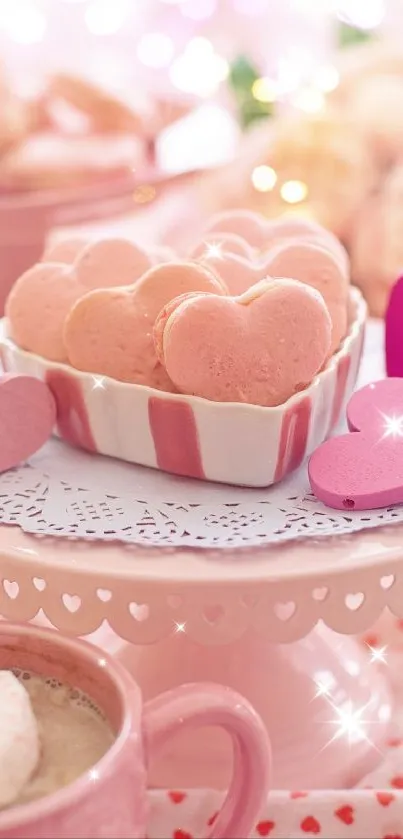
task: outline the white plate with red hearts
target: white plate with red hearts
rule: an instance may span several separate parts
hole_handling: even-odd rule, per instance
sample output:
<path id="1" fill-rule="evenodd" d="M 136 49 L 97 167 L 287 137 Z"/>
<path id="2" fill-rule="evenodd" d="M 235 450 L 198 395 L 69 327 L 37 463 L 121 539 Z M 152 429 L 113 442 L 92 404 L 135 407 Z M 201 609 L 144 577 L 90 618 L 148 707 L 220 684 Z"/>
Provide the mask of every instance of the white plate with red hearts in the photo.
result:
<path id="1" fill-rule="evenodd" d="M 67 365 L 54 363 L 21 349 L 8 338 L 6 320 L 1 321 L 0 352 L 5 370 L 37 377 L 48 384 L 57 402 L 57 435 L 71 444 L 96 453 L 183 476 L 241 486 L 265 487 L 278 482 L 299 466 L 310 453 L 329 436 L 354 388 L 361 358 L 367 310 L 360 292 L 352 287 L 350 294 L 350 320 L 349 331 L 340 348 L 308 387 L 278 407 L 261 407 L 248 404 L 220 403 L 186 395 L 167 393 L 140 385 L 129 384 L 79 371 Z"/>

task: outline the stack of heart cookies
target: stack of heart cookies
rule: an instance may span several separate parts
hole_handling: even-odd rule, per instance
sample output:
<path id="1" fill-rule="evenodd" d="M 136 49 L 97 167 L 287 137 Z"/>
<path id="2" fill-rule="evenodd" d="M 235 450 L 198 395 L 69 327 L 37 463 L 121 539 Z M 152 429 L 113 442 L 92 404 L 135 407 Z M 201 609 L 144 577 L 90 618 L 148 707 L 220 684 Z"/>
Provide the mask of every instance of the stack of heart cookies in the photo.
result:
<path id="1" fill-rule="evenodd" d="M 146 252 L 131 241 L 113 238 L 95 242 L 71 240 L 46 251 L 43 260 L 18 279 L 7 301 L 8 335 L 19 347 L 45 359 L 96 375 L 135 385 L 199 397 L 216 402 L 244 403 L 267 407 L 281 405 L 293 395 L 307 387 L 341 345 L 348 327 L 349 266 L 346 254 L 336 238 L 318 225 L 297 219 L 268 222 L 256 214 L 244 211 L 228 213 L 212 219 L 204 238 L 182 260 L 162 249 Z"/>

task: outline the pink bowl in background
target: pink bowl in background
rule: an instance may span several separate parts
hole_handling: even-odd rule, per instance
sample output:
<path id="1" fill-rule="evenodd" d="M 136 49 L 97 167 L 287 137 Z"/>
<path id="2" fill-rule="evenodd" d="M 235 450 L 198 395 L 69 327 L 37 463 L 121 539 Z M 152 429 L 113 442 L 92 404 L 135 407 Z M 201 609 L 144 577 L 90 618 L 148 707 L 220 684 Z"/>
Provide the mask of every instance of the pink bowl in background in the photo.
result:
<path id="1" fill-rule="evenodd" d="M 5 301 L 14 282 L 23 272 L 39 261 L 43 253 L 48 235 L 54 227 L 75 225 L 96 222 L 132 212 L 136 207 L 133 196 L 135 188 L 144 182 L 150 184 L 161 181 L 155 170 L 141 174 L 141 182 L 138 173 L 130 172 L 103 179 L 96 183 L 80 188 L 24 193 L 20 192 L 0 193 L 0 315 L 3 315 Z"/>

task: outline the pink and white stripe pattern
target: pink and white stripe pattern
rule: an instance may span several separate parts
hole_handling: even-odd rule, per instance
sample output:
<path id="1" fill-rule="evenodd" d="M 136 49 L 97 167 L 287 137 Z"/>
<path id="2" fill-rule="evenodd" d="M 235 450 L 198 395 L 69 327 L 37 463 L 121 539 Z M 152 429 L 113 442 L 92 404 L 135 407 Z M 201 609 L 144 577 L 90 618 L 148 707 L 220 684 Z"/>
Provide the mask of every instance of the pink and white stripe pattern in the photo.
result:
<path id="1" fill-rule="evenodd" d="M 177 475 L 244 486 L 263 487 L 278 482 L 294 469 L 329 435 L 354 387 L 361 357 L 366 315 L 366 306 L 359 292 L 353 289 L 351 293 L 352 322 L 349 333 L 339 351 L 308 388 L 275 409 L 242 404 L 217 403 L 194 397 L 165 393 L 142 386 L 132 385 L 78 371 L 65 365 L 55 364 L 21 350 L 6 337 L 6 324 L 0 339 L 1 354 L 5 370 L 33 375 L 47 382 L 55 396 L 58 408 L 57 434 L 73 445 L 138 464 L 163 470 Z"/>

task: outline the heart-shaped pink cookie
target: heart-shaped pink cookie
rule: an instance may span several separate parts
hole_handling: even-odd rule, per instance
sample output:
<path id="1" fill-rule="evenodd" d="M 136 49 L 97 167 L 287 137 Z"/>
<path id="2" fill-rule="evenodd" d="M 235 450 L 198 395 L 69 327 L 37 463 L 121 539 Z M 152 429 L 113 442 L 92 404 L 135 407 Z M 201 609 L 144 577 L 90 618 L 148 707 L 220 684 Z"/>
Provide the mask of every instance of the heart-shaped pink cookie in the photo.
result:
<path id="1" fill-rule="evenodd" d="M 207 268 L 195 264 L 178 262 L 158 266 L 151 269 L 134 286 L 126 288 L 98 290 L 88 294 L 76 303 L 66 321 L 64 338 L 70 363 L 78 369 L 112 377 L 121 381 L 141 384 L 170 391 L 174 389 L 171 381 L 156 356 L 153 339 L 153 327 L 158 314 L 171 299 L 184 293 L 195 291 L 209 292 L 218 295 L 228 293 L 223 283 Z"/>
<path id="2" fill-rule="evenodd" d="M 241 295 L 253 285 L 268 277 L 297 279 L 317 289 L 323 295 L 333 323 L 331 354 L 337 349 L 346 333 L 347 325 L 348 290 L 349 286 L 348 275 L 341 265 L 340 260 L 328 250 L 323 242 L 311 243 L 306 236 L 304 239 L 285 240 L 282 244 L 267 251 L 265 258 L 245 258 L 239 254 L 229 253 L 218 254 L 214 249 L 207 249 L 200 261 L 212 269 L 225 282 L 231 296 Z"/>
<path id="3" fill-rule="evenodd" d="M 254 286 L 241 297 L 221 297 L 214 295 L 192 295 L 169 306 L 169 310 L 161 313 L 156 323 L 154 333 L 158 354 L 163 360 L 167 373 L 180 392 L 220 402 L 244 402 L 255 405 L 272 406 L 281 404 L 308 384 L 323 365 L 329 351 L 331 332 L 331 321 L 323 300 L 316 290 L 293 280 L 266 280 Z"/>
<path id="4" fill-rule="evenodd" d="M 329 507 L 346 510 L 362 510 L 386 507 L 392 504 L 403 502 L 403 378 L 390 378 L 371 384 L 356 392 L 350 400 L 347 410 L 347 416 L 351 433 L 330 439 L 321 445 L 311 457 L 309 464 L 309 476 L 312 489 L 316 496 Z"/>
<path id="5" fill-rule="evenodd" d="M 52 263 L 39 263 L 21 276 L 14 285 L 6 302 L 5 313 L 9 323 L 9 333 L 14 342 L 22 348 L 53 361 L 64 362 L 67 358 L 63 340 L 63 328 L 66 315 L 73 305 L 85 293 L 70 265 Z"/>
<path id="6" fill-rule="evenodd" d="M 152 265 L 149 256 L 131 241 L 123 239 L 105 239 L 85 245 L 72 265 L 57 263 L 39 263 L 20 277 L 15 284 L 9 296 L 6 306 L 6 315 L 9 319 L 10 336 L 22 348 L 56 362 L 65 362 L 67 358 L 63 337 L 64 322 L 68 313 L 76 301 L 86 294 L 89 290 L 96 288 L 131 285 Z"/>
<path id="7" fill-rule="evenodd" d="M 244 240 L 253 248 L 257 250 L 264 250 L 269 247 L 273 238 L 272 231 L 272 223 L 269 222 L 261 215 L 248 210 L 234 210 L 220 213 L 212 217 L 206 231 L 208 235 L 216 234 L 234 234 L 238 237 Z"/>
<path id="8" fill-rule="evenodd" d="M 331 232 L 317 223 L 313 221 L 297 217 L 288 217 L 286 216 L 271 222 L 271 231 L 273 236 L 272 247 L 278 247 L 283 244 L 291 242 L 298 241 L 320 246 L 331 252 L 338 261 L 342 270 L 349 274 L 349 260 L 347 252 L 337 237 Z"/>
<path id="9" fill-rule="evenodd" d="M 230 253 L 217 256 L 214 251 L 209 251 L 210 255 L 206 254 L 199 262 L 205 265 L 215 272 L 227 286 L 230 295 L 235 296 L 241 295 L 258 282 L 270 276 L 275 276 L 270 269 L 270 260 L 264 261 L 260 259 L 247 259 L 238 254 Z"/>
<path id="10" fill-rule="evenodd" d="M 80 253 L 75 263 L 75 267 L 78 280 L 86 290 L 93 289 L 118 287 L 132 285 L 152 266 L 152 260 L 148 254 L 128 239 L 120 238 L 106 238 L 88 244 Z"/>
<path id="11" fill-rule="evenodd" d="M 45 263 L 51 262 L 65 264 L 69 265 L 73 264 L 79 255 L 89 243 L 89 240 L 84 238 L 74 237 L 76 238 L 69 238 L 49 245 L 45 250 L 41 261 Z"/>
<path id="12" fill-rule="evenodd" d="M 170 248 L 163 246 L 156 246 L 146 253 L 137 244 L 125 239 L 93 240 L 82 237 L 76 237 L 62 240 L 48 246 L 45 250 L 41 261 L 62 263 L 72 265 L 83 255 L 83 269 L 84 275 L 92 265 L 96 272 L 101 262 L 101 274 L 105 274 L 105 279 L 101 287 L 115 286 L 116 284 L 117 266 L 118 264 L 123 278 L 130 271 L 130 282 L 119 282 L 119 285 L 132 284 L 136 278 L 149 269 L 152 265 L 173 260 L 176 256 Z M 121 242 L 122 247 L 117 260 L 115 255 L 111 254 L 111 241 L 114 247 Z M 127 241 L 137 249 L 134 255 L 132 248 L 127 246 Z M 90 275 L 90 287 L 94 288 L 94 279 Z M 105 269 L 103 262 L 109 262 L 109 268 Z M 135 274 L 133 279 L 133 265 Z M 103 243 L 108 240 L 107 246 Z"/>
<path id="13" fill-rule="evenodd" d="M 56 411 L 54 399 L 47 386 L 38 379 L 23 375 L 6 374 L 0 377 L 0 473 L 13 468 L 31 456 L 43 446 L 51 435 L 56 419 Z"/>
<path id="14" fill-rule="evenodd" d="M 347 254 L 337 237 L 314 221 L 294 216 L 286 216 L 273 220 L 267 220 L 263 215 L 246 210 L 235 210 L 222 213 L 213 217 L 208 227 L 208 234 L 234 234 L 239 238 L 244 239 L 251 247 L 263 252 L 288 240 L 301 239 L 307 239 L 315 243 L 321 243 L 339 257 L 343 268 L 347 267 Z"/>
<path id="15" fill-rule="evenodd" d="M 176 256 L 174 251 L 170 247 L 161 245 L 162 246 L 155 246 L 150 249 L 149 252 L 153 265 L 156 265 L 173 261 L 175 261 Z"/>
<path id="16" fill-rule="evenodd" d="M 332 322 L 332 339 L 330 351 L 332 353 L 336 351 L 347 332 L 349 277 L 342 268 L 338 259 L 322 246 L 303 241 L 294 240 L 284 243 L 268 254 L 268 272 L 271 276 L 280 277 L 289 277 L 305 283 L 317 289 L 321 294 L 327 306 Z"/>

